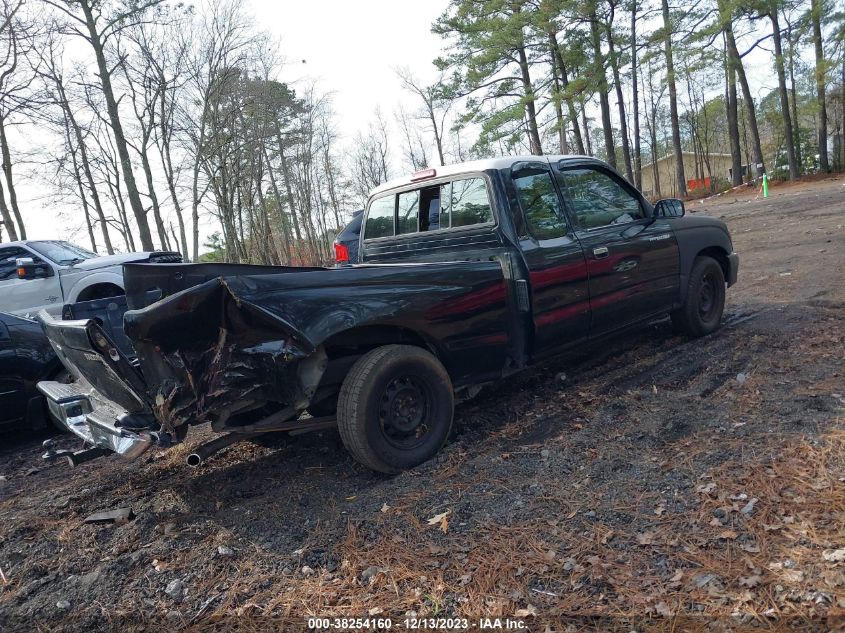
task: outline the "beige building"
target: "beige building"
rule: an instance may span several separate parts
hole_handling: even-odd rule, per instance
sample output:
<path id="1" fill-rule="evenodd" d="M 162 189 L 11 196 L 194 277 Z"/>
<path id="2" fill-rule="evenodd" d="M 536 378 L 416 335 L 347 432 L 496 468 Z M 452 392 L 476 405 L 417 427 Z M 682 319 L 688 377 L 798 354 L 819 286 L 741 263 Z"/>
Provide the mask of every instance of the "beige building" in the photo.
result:
<path id="1" fill-rule="evenodd" d="M 732 159 L 730 154 L 716 153 L 711 153 L 708 158 L 709 162 L 709 173 L 707 163 L 703 164 L 703 177 L 696 178 L 695 154 L 691 152 L 683 152 L 684 168 L 688 191 L 692 192 L 698 189 L 710 190 L 711 182 L 715 185 L 717 181 L 731 181 Z M 651 199 L 673 197 L 677 195 L 678 188 L 676 179 L 675 154 L 670 154 L 656 161 L 656 168 L 659 187 L 655 183 L 655 165 L 651 163 L 641 168 L 641 187 L 645 196 Z"/>

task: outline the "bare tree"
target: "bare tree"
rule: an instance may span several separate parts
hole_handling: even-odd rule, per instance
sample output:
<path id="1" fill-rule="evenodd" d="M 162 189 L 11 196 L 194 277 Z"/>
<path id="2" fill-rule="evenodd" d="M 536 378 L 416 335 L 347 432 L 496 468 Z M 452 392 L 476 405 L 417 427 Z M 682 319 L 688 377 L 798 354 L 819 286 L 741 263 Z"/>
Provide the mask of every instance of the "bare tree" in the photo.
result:
<path id="1" fill-rule="evenodd" d="M 428 160 L 426 154 L 426 148 L 419 130 L 410 118 L 402 105 L 400 103 L 395 114 L 395 118 L 401 130 L 404 142 L 404 158 L 410 166 L 413 171 L 423 169 L 428 166 Z"/>
<path id="2" fill-rule="evenodd" d="M 110 40 L 124 30 L 148 18 L 150 10 L 161 4 L 164 0 L 144 0 L 125 5 L 100 2 L 96 0 L 41 0 L 56 9 L 68 19 L 67 32 L 80 37 L 90 45 L 96 61 L 99 81 L 101 86 L 126 188 L 126 192 L 137 226 L 142 249 L 150 250 L 154 248 L 145 209 L 142 204 L 134 175 L 125 134 L 112 81 L 116 68 L 107 62 L 107 48 Z"/>
<path id="3" fill-rule="evenodd" d="M 670 118 L 671 122 L 673 147 L 675 159 L 675 167 L 678 193 L 682 197 L 686 197 L 687 191 L 683 152 L 681 142 L 677 100 L 676 81 L 674 66 L 672 36 L 674 31 L 669 11 L 668 0 L 661 0 L 663 23 L 663 38 L 667 75 L 666 79 L 669 92 Z"/>
<path id="4" fill-rule="evenodd" d="M 27 72 L 22 73 L 20 61 L 34 48 L 33 37 L 33 26 L 23 21 L 20 16 L 22 1 L 1 0 L 0 9 L 0 154 L 5 184 L 10 199 L 7 205 L 2 185 L 0 185 L 0 213 L 11 240 L 26 239 L 26 230 L 18 204 L 13 175 L 11 154 L 6 132 L 6 128 L 12 115 L 30 105 L 27 94 L 34 75 Z"/>
<path id="5" fill-rule="evenodd" d="M 407 67 L 397 69 L 396 72 L 404 89 L 417 96 L 422 103 L 422 118 L 427 119 L 434 141 L 440 166 L 445 165 L 444 140 L 446 121 L 452 107 L 453 101 L 449 97 L 445 88 L 446 81 L 442 73 L 431 85 L 425 85 L 417 79 Z"/>
<path id="6" fill-rule="evenodd" d="M 362 205 L 366 202 L 370 191 L 388 179 L 390 174 L 390 154 L 387 129 L 380 110 L 376 110 L 374 119 L 370 123 L 365 133 L 360 132 L 355 136 L 354 148 L 351 155 L 350 174 L 354 191 Z"/>
<path id="7" fill-rule="evenodd" d="M 93 174 L 87 146 L 82 129 L 75 112 L 76 108 L 71 104 L 67 93 L 65 76 L 59 61 L 64 50 L 56 39 L 54 30 L 42 44 L 37 71 L 45 86 L 44 92 L 53 104 L 59 107 L 60 117 L 46 117 L 63 130 L 66 146 L 72 155 L 80 197 L 88 217 L 88 200 L 89 196 L 102 234 L 103 242 L 109 255 L 113 254 L 114 250 L 109 232 L 105 213 Z M 97 248 L 95 240 L 92 247 L 96 252 Z"/>
<path id="8" fill-rule="evenodd" d="M 822 0 L 811 0 L 811 8 L 810 17 L 812 25 L 814 51 L 815 55 L 815 73 L 816 97 L 819 111 L 818 130 L 819 164 L 822 172 L 830 172 L 830 166 L 827 145 L 828 126 L 827 119 L 826 90 L 826 66 L 821 28 Z M 845 90 L 845 82 L 843 82 L 843 90 Z"/>

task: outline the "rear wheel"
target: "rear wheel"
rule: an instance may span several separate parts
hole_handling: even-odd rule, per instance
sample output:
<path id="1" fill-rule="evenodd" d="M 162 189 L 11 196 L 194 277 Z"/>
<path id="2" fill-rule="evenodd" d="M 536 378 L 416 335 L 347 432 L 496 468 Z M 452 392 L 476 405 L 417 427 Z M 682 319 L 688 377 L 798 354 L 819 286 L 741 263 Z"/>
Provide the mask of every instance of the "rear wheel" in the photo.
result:
<path id="1" fill-rule="evenodd" d="M 337 410 L 338 427 L 345 446 L 359 462 L 376 471 L 392 474 L 417 466 L 436 454 L 448 438 L 453 420 L 454 398 L 451 381 L 444 367 L 430 352 L 417 347 L 402 345 L 388 345 L 372 350 L 360 358 L 350 370 L 342 385 Z"/>
<path id="2" fill-rule="evenodd" d="M 686 297 L 682 306 L 671 314 L 673 323 L 677 329 L 693 337 L 699 337 L 707 335 L 720 327 L 725 301 L 725 284 L 724 273 L 718 262 L 711 257 L 701 256 L 695 259 L 690 277 Z"/>

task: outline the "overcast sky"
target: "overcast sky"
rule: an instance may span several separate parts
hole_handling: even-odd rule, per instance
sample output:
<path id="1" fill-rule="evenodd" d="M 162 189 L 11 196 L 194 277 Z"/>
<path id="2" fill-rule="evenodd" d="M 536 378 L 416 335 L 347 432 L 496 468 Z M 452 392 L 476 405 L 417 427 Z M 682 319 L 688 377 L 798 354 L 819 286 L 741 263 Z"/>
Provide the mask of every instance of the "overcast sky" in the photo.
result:
<path id="1" fill-rule="evenodd" d="M 448 0 L 367 0 L 356 2 L 345 0 L 300 1 L 282 0 L 246 0 L 258 28 L 266 30 L 278 39 L 285 62 L 280 79 L 296 86 L 316 80 L 318 92 L 332 94 L 336 123 L 345 143 L 349 143 L 357 131 L 365 129 L 379 105 L 387 121 L 392 121 L 397 104 L 402 101 L 412 109 L 418 106 L 402 89 L 393 69 L 406 65 L 421 80 L 430 81 L 437 75 L 431 61 L 442 53 L 443 39 L 431 33 L 431 23 L 448 7 Z M 20 203 L 30 239 L 68 239 L 83 245 L 88 245 L 80 208 L 51 201 L 50 186 L 41 179 L 27 179 L 28 167 L 19 164 L 16 169 Z M 745 60 L 757 95 L 775 86 L 770 70 L 755 67 L 755 54 Z M 15 146 L 27 149 L 40 138 L 37 129 L 27 129 L 11 140 Z M 210 218 L 202 229 L 203 238 L 218 228 Z M 768 59 L 761 51 L 760 60 Z"/>

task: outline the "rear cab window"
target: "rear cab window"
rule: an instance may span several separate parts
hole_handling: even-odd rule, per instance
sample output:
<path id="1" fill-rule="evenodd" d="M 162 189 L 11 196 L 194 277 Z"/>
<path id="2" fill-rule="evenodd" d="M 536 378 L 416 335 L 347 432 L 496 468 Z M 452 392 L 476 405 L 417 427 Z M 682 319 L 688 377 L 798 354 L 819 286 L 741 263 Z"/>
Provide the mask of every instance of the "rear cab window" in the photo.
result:
<path id="1" fill-rule="evenodd" d="M 456 229 L 494 224 L 494 218 L 486 180 L 480 176 L 467 176 L 382 196 L 371 200 L 364 226 L 364 240 Z"/>
<path id="2" fill-rule="evenodd" d="M 374 200 L 371 204 L 368 212 L 364 229 L 365 239 L 380 238 L 391 236 L 395 234 L 394 220 L 395 216 L 395 196 L 389 195 Z"/>

